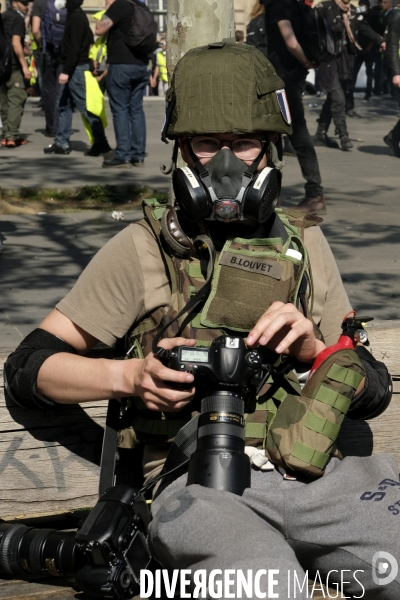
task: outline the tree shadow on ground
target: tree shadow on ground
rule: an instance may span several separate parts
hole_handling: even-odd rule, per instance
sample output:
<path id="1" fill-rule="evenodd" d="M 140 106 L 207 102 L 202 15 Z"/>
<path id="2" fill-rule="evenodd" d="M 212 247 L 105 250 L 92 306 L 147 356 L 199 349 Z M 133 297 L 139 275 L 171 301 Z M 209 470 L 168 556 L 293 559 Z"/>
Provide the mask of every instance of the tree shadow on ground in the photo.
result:
<path id="1" fill-rule="evenodd" d="M 23 175 L 24 181 L 30 182 L 30 187 L 38 187 L 49 188 L 56 187 L 63 188 L 73 186 L 74 182 L 84 182 L 85 185 L 128 184 L 146 185 L 157 190 L 168 192 L 170 182 L 170 178 L 160 172 L 159 175 L 149 174 L 145 169 L 137 169 L 133 167 L 128 169 L 108 168 L 102 168 L 103 157 L 98 157 L 82 160 L 82 155 L 89 147 L 83 142 L 72 142 L 73 153 L 69 155 L 45 155 L 41 150 L 35 158 L 24 161 L 23 168 Z M 21 172 L 21 158 L 16 153 L 7 157 L 7 164 L 0 163 L 0 179 L 3 188 L 18 187 L 11 185 L 7 185 L 7 179 L 14 178 L 16 173 Z M 74 155 L 74 151 L 79 151 L 79 156 Z"/>
<path id="2" fill-rule="evenodd" d="M 71 288 L 82 271 L 99 248 L 103 246 L 107 240 L 130 223 L 123 221 L 112 221 L 108 214 L 100 213 L 90 214 L 82 212 L 82 216 L 76 215 L 70 218 L 64 215 L 21 215 L 13 217 L 13 222 L 7 217 L 6 223 L 11 223 L 16 227 L 13 232 L 8 224 L 3 228 L 3 222 L 0 218 L 0 230 L 5 241 L 0 263 L 0 272 L 2 307 L 12 321 L 16 324 L 37 326 L 38 314 L 51 310 L 54 306 Z M 19 290 L 20 294 L 16 295 L 15 290 Z"/>

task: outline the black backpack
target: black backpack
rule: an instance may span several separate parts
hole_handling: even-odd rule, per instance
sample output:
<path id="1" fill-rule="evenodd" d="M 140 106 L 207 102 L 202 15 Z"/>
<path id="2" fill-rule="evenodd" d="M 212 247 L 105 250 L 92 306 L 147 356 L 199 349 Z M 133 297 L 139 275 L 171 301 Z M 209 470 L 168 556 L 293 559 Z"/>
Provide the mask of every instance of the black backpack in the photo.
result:
<path id="1" fill-rule="evenodd" d="M 146 5 L 138 0 L 127 0 L 135 8 L 129 31 L 125 36 L 125 41 L 127 45 L 141 53 L 146 55 L 152 53 L 157 47 L 157 35 L 158 27 L 153 15 Z"/>
<path id="2" fill-rule="evenodd" d="M 313 9 L 306 0 L 298 0 L 300 6 L 300 10 L 302 23 L 302 34 L 301 44 L 307 58 L 312 62 L 318 64 L 322 62 L 329 62 L 336 57 L 335 40 L 333 32 L 327 21 L 324 17 L 321 10 L 321 4 L 317 4 Z"/>
<path id="3" fill-rule="evenodd" d="M 45 44 L 51 44 L 56 47 L 60 47 L 63 39 L 67 15 L 67 8 L 57 10 L 54 0 L 48 0 L 46 9 L 42 21 L 42 27 L 41 29 Z"/>
<path id="4" fill-rule="evenodd" d="M 1 12 L 0 14 L 0 85 L 8 81 L 11 75 L 12 63 L 12 48 L 11 44 L 7 41 L 3 22 Z"/>

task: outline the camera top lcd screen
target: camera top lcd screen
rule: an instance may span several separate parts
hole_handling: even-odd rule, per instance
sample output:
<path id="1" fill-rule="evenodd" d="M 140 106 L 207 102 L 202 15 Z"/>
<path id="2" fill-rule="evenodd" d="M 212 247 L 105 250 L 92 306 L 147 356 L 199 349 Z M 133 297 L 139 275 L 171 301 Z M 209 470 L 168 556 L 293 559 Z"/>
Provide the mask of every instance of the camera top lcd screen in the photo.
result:
<path id="1" fill-rule="evenodd" d="M 180 360 L 184 362 L 189 362 L 194 363 L 198 362 L 203 363 L 209 363 L 209 353 L 208 349 L 193 349 L 181 348 Z"/>

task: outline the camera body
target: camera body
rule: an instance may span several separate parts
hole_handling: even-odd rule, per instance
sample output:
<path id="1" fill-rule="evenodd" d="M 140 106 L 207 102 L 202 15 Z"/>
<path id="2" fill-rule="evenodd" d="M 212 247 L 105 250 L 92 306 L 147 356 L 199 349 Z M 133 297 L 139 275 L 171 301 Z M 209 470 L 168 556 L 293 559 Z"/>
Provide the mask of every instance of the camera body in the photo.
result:
<path id="1" fill-rule="evenodd" d="M 244 415 L 246 403 L 256 395 L 258 389 L 268 376 L 276 359 L 276 354 L 263 347 L 256 350 L 247 348 L 242 338 L 238 337 L 220 336 L 207 347 L 180 346 L 168 351 L 161 349 L 159 355 L 163 363 L 170 368 L 180 371 L 192 373 L 195 378 L 196 396 L 201 398 L 201 404 L 197 435 L 197 446 L 189 461 L 187 485 L 196 484 L 241 495 L 251 484 L 251 474 L 249 457 L 245 453 Z"/>
<path id="2" fill-rule="evenodd" d="M 146 569 L 151 561 L 151 556 L 147 543 L 147 532 L 150 519 L 150 513 L 143 495 L 136 489 L 123 484 L 109 488 L 105 491 L 75 536 L 75 543 L 80 554 L 83 558 L 81 567 L 75 570 L 75 579 L 80 589 L 88 594 L 119 599 L 130 598 L 139 593 L 140 569 Z"/>
<path id="3" fill-rule="evenodd" d="M 276 360 L 276 355 L 266 349 L 248 349 L 241 337 L 220 336 L 212 342 L 209 347 L 179 346 L 161 354 L 160 359 L 166 366 L 172 369 L 193 374 L 195 378 L 195 384 L 203 398 L 206 391 L 228 390 L 240 395 L 245 402 L 251 397 L 260 381 L 265 377 L 266 371 L 264 364 L 265 360 L 269 358 L 271 363 Z"/>
<path id="4" fill-rule="evenodd" d="M 21 524 L 0 523 L 0 571 L 13 576 L 33 578 L 54 576 L 74 579 L 81 590 L 93 596 L 124 600 L 140 593 L 140 570 L 147 568 L 151 561 L 151 557 L 147 544 L 147 531 L 150 520 L 150 512 L 142 495 L 137 489 L 121 484 L 110 488 L 102 495 L 77 532 L 48 529 L 37 529 Z"/>

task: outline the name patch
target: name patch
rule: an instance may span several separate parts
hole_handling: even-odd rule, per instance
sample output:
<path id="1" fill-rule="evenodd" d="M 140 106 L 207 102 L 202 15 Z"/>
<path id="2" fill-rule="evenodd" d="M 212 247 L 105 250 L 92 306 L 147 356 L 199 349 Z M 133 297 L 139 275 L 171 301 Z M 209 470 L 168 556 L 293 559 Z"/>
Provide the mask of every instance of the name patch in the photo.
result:
<path id="1" fill-rule="evenodd" d="M 280 265 L 266 258 L 256 258 L 224 252 L 220 258 L 219 263 L 222 265 L 228 266 L 255 273 L 259 273 L 273 278 L 279 280 L 281 277 L 283 267 Z"/>

